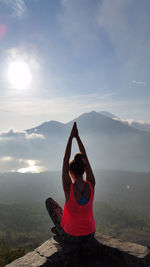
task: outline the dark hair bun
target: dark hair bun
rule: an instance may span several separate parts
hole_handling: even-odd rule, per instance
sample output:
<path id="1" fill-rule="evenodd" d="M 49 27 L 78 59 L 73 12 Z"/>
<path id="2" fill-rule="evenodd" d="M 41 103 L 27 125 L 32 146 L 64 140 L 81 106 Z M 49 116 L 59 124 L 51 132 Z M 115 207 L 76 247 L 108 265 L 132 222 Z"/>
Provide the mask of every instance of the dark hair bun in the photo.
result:
<path id="1" fill-rule="evenodd" d="M 77 153 L 74 157 L 74 161 L 78 164 L 83 164 L 83 154 L 81 153 Z"/>
<path id="2" fill-rule="evenodd" d="M 80 175 L 84 175 L 83 174 L 85 170 L 85 166 L 83 158 L 83 154 L 81 153 L 77 153 L 74 157 L 74 159 L 70 162 L 69 166 L 69 170 L 73 172 L 76 176 Z"/>

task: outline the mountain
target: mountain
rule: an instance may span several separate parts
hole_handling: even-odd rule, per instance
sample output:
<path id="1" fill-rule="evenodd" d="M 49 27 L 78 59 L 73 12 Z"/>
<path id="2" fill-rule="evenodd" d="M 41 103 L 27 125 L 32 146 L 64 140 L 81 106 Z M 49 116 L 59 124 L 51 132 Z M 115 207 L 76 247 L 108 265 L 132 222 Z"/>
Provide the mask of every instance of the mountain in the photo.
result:
<path id="1" fill-rule="evenodd" d="M 28 133 L 35 133 L 42 134 L 48 136 L 58 135 L 62 134 L 66 134 L 66 131 L 70 130 L 72 126 L 74 121 L 76 121 L 79 129 L 82 133 L 86 134 L 87 133 L 88 134 L 92 132 L 102 134 L 100 133 L 111 134 L 115 134 L 124 133 L 135 132 L 134 128 L 130 127 L 130 126 L 125 124 L 120 121 L 110 118 L 110 116 L 99 113 L 98 113 L 94 111 L 91 112 L 82 114 L 82 115 L 71 121 L 65 124 L 61 123 L 57 121 L 52 121 L 46 122 L 42 124 L 39 126 L 27 130 Z"/>
<path id="2" fill-rule="evenodd" d="M 34 133 L 43 134 L 45 136 L 52 135 L 50 136 L 54 135 L 57 135 L 58 133 L 62 133 L 64 132 L 65 124 L 61 123 L 57 121 L 53 121 L 53 120 L 51 121 L 42 123 L 42 124 L 38 126 L 27 130 L 27 131 L 29 134 Z"/>
<path id="3" fill-rule="evenodd" d="M 135 121 L 122 120 L 118 117 L 111 113 L 106 111 L 103 111 L 99 112 L 99 113 L 104 115 L 115 120 L 118 120 L 129 126 L 131 126 L 131 127 L 139 130 L 146 131 L 150 132 L 150 124 L 146 123 L 142 123 Z"/>
<path id="4" fill-rule="evenodd" d="M 52 121 L 46 122 L 34 128 L 26 130 L 29 133 L 39 133 L 44 135 L 46 139 L 45 144 L 39 152 L 48 169 L 54 169 L 60 168 L 65 149 L 66 143 L 72 126 L 74 121 L 76 121 L 78 126 L 79 132 L 87 149 L 88 154 L 94 167 L 98 169 L 118 169 L 138 171 L 150 171 L 150 164 L 149 166 L 150 159 L 150 133 L 139 130 L 132 127 L 126 124 L 119 120 L 115 120 L 111 118 L 114 114 L 107 116 L 106 112 L 104 116 L 104 112 L 100 113 L 93 111 L 91 112 L 82 114 L 82 115 L 72 121 L 64 124 L 56 121 Z"/>

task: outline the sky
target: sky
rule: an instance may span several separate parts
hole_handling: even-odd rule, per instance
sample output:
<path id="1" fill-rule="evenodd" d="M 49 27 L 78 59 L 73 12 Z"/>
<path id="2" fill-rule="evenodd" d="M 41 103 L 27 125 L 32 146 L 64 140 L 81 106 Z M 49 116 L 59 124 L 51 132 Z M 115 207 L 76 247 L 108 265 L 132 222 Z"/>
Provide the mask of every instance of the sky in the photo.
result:
<path id="1" fill-rule="evenodd" d="M 48 0 L 0 0 L 0 122 L 0 130 L 1 134 L 12 127 L 18 131 L 24 130 L 39 125 L 45 121 L 56 120 L 66 123 L 85 112 L 106 110 L 123 119 L 131 119 L 150 123 L 150 77 L 149 73 L 150 65 L 150 0 Z M 15 68 L 15 62 L 20 62 L 26 66 Z"/>

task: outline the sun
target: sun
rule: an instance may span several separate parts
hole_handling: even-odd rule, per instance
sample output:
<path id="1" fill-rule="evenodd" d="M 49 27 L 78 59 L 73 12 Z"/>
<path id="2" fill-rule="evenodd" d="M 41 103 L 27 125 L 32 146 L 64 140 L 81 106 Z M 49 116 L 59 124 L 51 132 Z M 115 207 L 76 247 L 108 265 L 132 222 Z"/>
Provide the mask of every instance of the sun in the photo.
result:
<path id="1" fill-rule="evenodd" d="M 32 77 L 29 65 L 24 61 L 20 60 L 17 60 L 10 63 L 9 62 L 8 71 L 8 76 L 9 82 L 11 85 L 13 87 L 17 89 L 26 89 L 31 83 Z"/>

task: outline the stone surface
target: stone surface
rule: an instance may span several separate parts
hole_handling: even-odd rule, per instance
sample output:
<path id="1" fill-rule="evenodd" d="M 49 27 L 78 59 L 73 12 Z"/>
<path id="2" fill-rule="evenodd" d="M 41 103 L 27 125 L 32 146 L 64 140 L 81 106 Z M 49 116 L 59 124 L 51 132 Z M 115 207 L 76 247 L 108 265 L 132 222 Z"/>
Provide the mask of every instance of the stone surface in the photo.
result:
<path id="1" fill-rule="evenodd" d="M 32 252 L 31 252 L 9 264 L 5 267 L 52 267 L 57 267 L 61 266 L 70 267 L 89 267 L 87 266 L 97 267 L 150 267 L 150 252 L 149 248 L 136 244 L 127 242 L 108 236 L 96 233 L 95 238 L 92 242 L 76 245 L 64 243 L 60 240 L 58 236 L 55 236 L 41 245 Z"/>

